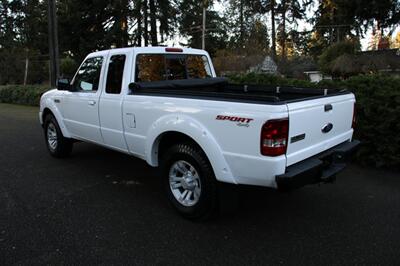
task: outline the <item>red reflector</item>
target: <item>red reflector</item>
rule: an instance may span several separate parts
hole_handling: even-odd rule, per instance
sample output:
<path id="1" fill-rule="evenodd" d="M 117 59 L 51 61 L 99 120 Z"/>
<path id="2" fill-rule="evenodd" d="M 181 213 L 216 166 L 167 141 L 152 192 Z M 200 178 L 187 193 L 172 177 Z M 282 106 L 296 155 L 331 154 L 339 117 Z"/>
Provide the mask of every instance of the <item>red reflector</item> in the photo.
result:
<path id="1" fill-rule="evenodd" d="M 352 127 L 354 129 L 355 129 L 356 123 L 356 103 L 354 103 L 353 112 Z"/>
<path id="2" fill-rule="evenodd" d="M 270 120 L 265 123 L 262 128 L 261 133 L 261 145 L 260 143 L 261 154 L 267 156 L 277 156 L 285 154 L 287 149 L 288 134 L 289 128 L 289 119 L 279 119 L 277 120 Z"/>
<path id="3" fill-rule="evenodd" d="M 165 51 L 168 52 L 183 52 L 183 49 L 179 48 L 165 48 Z"/>

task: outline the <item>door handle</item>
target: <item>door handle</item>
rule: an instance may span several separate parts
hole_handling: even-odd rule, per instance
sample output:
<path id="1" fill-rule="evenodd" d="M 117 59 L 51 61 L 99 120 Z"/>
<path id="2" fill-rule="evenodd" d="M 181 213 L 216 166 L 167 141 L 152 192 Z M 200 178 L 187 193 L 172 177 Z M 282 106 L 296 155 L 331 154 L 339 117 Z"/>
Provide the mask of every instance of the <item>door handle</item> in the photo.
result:
<path id="1" fill-rule="evenodd" d="M 96 103 L 97 102 L 93 100 L 89 100 L 91 101 L 88 101 L 88 103 L 90 106 L 94 106 Z"/>

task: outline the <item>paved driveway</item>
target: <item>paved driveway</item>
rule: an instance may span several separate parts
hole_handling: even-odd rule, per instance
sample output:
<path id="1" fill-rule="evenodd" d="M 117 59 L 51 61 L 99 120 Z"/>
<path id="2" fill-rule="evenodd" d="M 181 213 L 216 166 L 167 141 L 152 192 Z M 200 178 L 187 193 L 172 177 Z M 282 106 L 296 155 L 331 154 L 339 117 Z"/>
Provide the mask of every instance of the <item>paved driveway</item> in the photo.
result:
<path id="1" fill-rule="evenodd" d="M 0 265 L 17 264 L 107 264 L 214 265 L 274 265 L 278 264 L 291 265 L 376 265 L 381 264 L 400 265 L 400 174 L 363 168 L 351 164 L 339 177 L 335 185 L 311 186 L 286 194 L 264 189 L 243 187 L 238 190 L 238 203 L 234 212 L 226 213 L 217 220 L 203 223 L 194 223 L 183 219 L 176 215 L 166 202 L 156 172 L 141 160 L 91 145 L 82 143 L 76 144 L 72 157 L 64 160 L 53 159 L 46 152 L 41 129 L 38 124 L 36 108 L 15 106 L 0 104 Z"/>

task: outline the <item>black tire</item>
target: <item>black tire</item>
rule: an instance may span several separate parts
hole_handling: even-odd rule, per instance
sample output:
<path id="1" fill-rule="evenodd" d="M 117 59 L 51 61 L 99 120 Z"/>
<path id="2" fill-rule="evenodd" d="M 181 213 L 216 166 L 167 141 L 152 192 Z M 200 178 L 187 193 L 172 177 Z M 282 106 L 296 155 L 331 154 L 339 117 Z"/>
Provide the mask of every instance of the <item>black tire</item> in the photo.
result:
<path id="1" fill-rule="evenodd" d="M 50 154 L 54 157 L 57 158 L 63 158 L 69 156 L 72 150 L 73 144 L 72 140 L 64 137 L 58 123 L 56 119 L 53 115 L 50 114 L 45 117 L 44 122 L 44 134 L 46 145 Z M 57 135 L 53 135 L 55 139 L 56 140 L 55 145 L 51 144 L 49 140 L 49 131 L 51 132 L 55 132 L 56 134 Z"/>
<path id="2" fill-rule="evenodd" d="M 173 207 L 184 217 L 193 220 L 203 220 L 211 218 L 216 212 L 218 200 L 217 193 L 217 182 L 212 168 L 204 152 L 197 145 L 190 143 L 182 143 L 173 146 L 166 151 L 161 158 L 161 169 L 166 193 L 169 200 Z M 196 203 L 191 206 L 185 206 L 181 203 L 178 200 L 174 194 L 170 182 L 170 173 L 175 163 L 184 161 L 194 167 L 195 170 L 200 181 L 201 192 Z"/>

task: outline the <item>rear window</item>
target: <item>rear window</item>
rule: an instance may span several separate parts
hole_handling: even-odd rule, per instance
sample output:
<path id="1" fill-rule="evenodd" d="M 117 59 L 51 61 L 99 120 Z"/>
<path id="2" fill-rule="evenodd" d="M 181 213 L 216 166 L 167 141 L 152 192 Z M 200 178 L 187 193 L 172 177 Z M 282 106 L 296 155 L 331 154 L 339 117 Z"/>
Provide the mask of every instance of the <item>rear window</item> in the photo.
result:
<path id="1" fill-rule="evenodd" d="M 212 77 L 211 70 L 207 57 L 203 55 L 173 55 L 151 54 L 141 54 L 137 56 L 136 71 L 136 82 L 145 82 L 169 80 L 195 79 L 199 79 Z"/>

